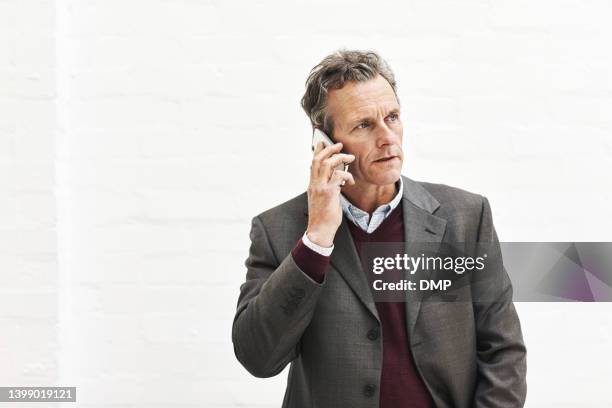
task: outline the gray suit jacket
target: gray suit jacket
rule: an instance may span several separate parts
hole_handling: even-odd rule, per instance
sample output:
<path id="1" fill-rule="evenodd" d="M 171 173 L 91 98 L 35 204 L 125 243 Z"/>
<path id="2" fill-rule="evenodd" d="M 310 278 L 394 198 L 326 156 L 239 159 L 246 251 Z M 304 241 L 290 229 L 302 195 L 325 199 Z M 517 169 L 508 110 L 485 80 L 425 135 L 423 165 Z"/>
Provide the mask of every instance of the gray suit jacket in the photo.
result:
<path id="1" fill-rule="evenodd" d="M 250 251 L 246 264 L 246 281 L 241 286 L 232 332 L 232 338 L 236 357 L 249 372 L 258 377 L 273 377 L 291 363 L 283 407 L 296 408 L 330 407 L 371 408 L 378 407 L 378 393 L 382 362 L 382 339 L 370 340 L 367 336 L 368 331 L 379 326 L 380 322 L 368 282 L 355 249 L 345 217 L 335 237 L 335 248 L 323 283 L 314 282 L 295 264 L 290 252 L 307 228 L 307 197 L 305 193 L 255 217 L 252 222 Z M 526 350 L 523 342 L 519 320 L 512 302 L 512 287 L 506 272 L 502 268 L 496 278 L 494 302 L 425 302 L 416 295 L 406 296 L 406 309 L 409 345 L 418 369 L 437 407 L 523 407 L 526 391 Z M 406 242 L 489 242 L 498 243 L 488 202 L 484 197 L 444 185 L 419 182 L 403 177 L 404 191 L 402 202 Z M 478 293 L 479 285 L 471 285 L 468 293 Z"/>

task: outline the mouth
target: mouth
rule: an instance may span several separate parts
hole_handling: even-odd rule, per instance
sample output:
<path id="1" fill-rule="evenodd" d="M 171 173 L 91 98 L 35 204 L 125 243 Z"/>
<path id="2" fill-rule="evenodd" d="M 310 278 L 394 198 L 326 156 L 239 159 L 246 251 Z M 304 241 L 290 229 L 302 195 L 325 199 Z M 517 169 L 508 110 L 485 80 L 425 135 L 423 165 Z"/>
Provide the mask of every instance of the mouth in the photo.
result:
<path id="1" fill-rule="evenodd" d="M 389 156 L 375 160 L 374 162 L 377 163 L 382 163 L 389 162 L 395 159 L 399 159 L 397 155 L 396 157 L 395 155 L 393 156 Z"/>

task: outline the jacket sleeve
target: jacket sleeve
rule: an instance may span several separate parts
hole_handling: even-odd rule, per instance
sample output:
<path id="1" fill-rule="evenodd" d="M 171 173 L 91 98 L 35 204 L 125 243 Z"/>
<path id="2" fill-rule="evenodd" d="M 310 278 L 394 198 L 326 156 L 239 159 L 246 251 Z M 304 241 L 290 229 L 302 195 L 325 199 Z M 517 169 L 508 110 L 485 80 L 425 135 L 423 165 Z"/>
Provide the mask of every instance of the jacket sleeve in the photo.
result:
<path id="1" fill-rule="evenodd" d="M 473 304 L 476 322 L 478 376 L 473 405 L 475 407 L 523 407 L 526 396 L 526 350 L 523 340 L 519 319 L 512 301 L 512 285 L 503 264 L 499 242 L 493 223 L 489 201 L 483 197 L 480 225 L 477 239 L 485 250 L 496 259 L 490 259 L 490 265 L 484 270 L 489 275 L 472 283 Z"/>
<path id="2" fill-rule="evenodd" d="M 232 340 L 236 357 L 245 368 L 256 377 L 271 377 L 281 372 L 285 366 L 299 355 L 300 339 L 312 318 L 316 304 L 326 280 L 321 283 L 315 282 L 298 267 L 290 253 L 279 261 L 273 251 L 263 223 L 259 217 L 254 217 L 250 234 L 251 243 L 249 255 L 245 263 L 247 269 L 246 280 L 240 287 L 240 293 L 232 328 Z"/>

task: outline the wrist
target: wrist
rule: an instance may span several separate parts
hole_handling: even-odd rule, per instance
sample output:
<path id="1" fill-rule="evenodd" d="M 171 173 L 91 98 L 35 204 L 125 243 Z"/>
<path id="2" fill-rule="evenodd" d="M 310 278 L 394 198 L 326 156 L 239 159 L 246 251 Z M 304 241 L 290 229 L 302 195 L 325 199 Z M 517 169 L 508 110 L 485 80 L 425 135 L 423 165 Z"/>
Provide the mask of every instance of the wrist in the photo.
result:
<path id="1" fill-rule="evenodd" d="M 327 248 L 332 247 L 333 245 L 334 234 L 330 234 L 329 232 L 320 231 L 315 229 L 307 229 L 306 235 L 311 242 L 319 246 Z"/>

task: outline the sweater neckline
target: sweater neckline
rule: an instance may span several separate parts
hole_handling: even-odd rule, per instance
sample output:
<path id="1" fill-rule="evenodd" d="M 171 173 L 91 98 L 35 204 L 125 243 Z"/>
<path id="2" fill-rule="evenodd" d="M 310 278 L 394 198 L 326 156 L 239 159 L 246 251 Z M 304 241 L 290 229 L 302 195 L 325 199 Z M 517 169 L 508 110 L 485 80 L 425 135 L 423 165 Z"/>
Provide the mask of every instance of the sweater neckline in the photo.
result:
<path id="1" fill-rule="evenodd" d="M 346 220 L 352 234 L 357 237 L 361 241 L 376 241 L 382 237 L 388 237 L 389 230 L 398 222 L 403 222 L 402 218 L 403 212 L 401 203 L 395 207 L 376 229 L 372 233 L 368 233 L 353 223 L 348 219 Z"/>

